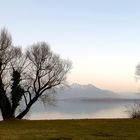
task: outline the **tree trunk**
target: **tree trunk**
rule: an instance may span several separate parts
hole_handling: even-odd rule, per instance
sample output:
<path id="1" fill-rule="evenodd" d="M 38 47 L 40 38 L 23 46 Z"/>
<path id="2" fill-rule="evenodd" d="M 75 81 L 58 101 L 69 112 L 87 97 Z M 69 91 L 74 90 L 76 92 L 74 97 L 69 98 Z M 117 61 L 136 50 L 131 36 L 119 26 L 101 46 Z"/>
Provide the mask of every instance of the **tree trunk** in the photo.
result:
<path id="1" fill-rule="evenodd" d="M 33 98 L 29 103 L 23 112 L 22 112 L 15 118 L 19 119 L 22 119 L 29 111 L 31 107 L 37 100 L 39 96 L 37 96 Z"/>
<path id="2" fill-rule="evenodd" d="M 25 107 L 27 108 L 16 117 L 17 119 L 21 119 L 27 114 L 30 109 L 30 107 Z"/>
<path id="3" fill-rule="evenodd" d="M 11 110 L 5 109 L 3 106 L 1 109 L 3 120 L 8 120 L 16 118 L 15 117 L 11 112 Z"/>
<path id="4" fill-rule="evenodd" d="M 6 95 L 6 91 L 5 93 L 4 87 L 2 82 L 2 78 L 0 76 L 0 109 L 2 114 L 3 120 L 6 120 L 14 118 L 14 116 L 12 112 L 11 104 L 7 96 Z"/>
<path id="5" fill-rule="evenodd" d="M 3 97 L 2 101 L 1 102 L 0 107 L 3 119 L 4 120 L 12 119 L 15 118 L 15 117 L 12 111 L 11 105 L 8 99 Z"/>

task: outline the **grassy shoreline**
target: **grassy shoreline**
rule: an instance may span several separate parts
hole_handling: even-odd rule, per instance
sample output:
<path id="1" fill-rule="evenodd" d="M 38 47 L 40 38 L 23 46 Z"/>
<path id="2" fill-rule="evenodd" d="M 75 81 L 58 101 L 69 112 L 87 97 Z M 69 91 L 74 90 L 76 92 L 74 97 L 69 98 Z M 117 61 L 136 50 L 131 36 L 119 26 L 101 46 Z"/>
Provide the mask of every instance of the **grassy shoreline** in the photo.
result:
<path id="1" fill-rule="evenodd" d="M 0 140 L 139 140 L 140 138 L 140 120 L 124 119 L 75 119 L 73 120 L 21 120 L 1 121 L 0 124 Z"/>

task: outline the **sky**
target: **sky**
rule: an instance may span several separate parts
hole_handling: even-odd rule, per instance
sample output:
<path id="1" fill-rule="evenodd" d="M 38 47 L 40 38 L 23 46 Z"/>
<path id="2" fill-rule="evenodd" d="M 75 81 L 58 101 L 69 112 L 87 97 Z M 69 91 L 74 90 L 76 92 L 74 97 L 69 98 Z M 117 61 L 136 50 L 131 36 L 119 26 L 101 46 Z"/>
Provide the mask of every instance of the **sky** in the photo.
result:
<path id="1" fill-rule="evenodd" d="M 136 66 L 140 60 L 140 7 L 140 0 L 68 0 L 0 0 L 0 28 L 6 27 L 12 35 L 14 44 L 21 46 L 24 48 L 38 41 L 46 41 L 54 52 L 58 54 L 63 58 L 72 60 L 73 66 L 68 76 L 68 83 L 91 84 L 103 89 L 108 89 L 117 92 L 136 92 L 140 91 L 140 85 L 135 78 L 135 72 Z"/>

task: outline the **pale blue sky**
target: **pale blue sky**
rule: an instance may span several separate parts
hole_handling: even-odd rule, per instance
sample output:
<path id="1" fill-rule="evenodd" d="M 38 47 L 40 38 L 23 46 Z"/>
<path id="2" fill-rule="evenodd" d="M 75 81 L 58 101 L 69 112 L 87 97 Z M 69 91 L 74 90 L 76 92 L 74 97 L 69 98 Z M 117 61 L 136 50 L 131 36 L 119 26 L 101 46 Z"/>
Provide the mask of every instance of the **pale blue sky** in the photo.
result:
<path id="1" fill-rule="evenodd" d="M 59 54 L 64 58 L 69 58 L 73 63 L 73 68 L 67 79 L 70 83 L 93 84 L 101 88 L 110 89 L 114 91 L 138 91 L 139 84 L 135 82 L 134 74 L 135 70 L 135 67 L 140 60 L 140 0 L 68 0 L 4 0 L 0 0 L 0 27 L 6 26 L 12 34 L 15 45 L 21 45 L 25 47 L 37 41 L 44 41 L 48 42 L 53 51 Z"/>

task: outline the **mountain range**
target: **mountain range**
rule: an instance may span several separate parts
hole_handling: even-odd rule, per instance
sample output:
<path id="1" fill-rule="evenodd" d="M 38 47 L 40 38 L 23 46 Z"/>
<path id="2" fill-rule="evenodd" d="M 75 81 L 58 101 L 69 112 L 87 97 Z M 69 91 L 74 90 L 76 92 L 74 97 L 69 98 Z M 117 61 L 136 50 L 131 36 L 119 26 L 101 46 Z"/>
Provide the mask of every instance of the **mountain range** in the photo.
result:
<path id="1" fill-rule="evenodd" d="M 85 85 L 76 84 L 72 84 L 71 86 L 66 88 L 62 90 L 59 90 L 57 94 L 57 99 L 62 99 L 60 100 L 65 99 L 136 99 L 140 98 L 140 95 L 137 93 L 128 93 L 122 94 L 124 93 L 118 93 L 108 90 L 106 90 L 98 88 L 95 86 L 91 84 Z"/>

